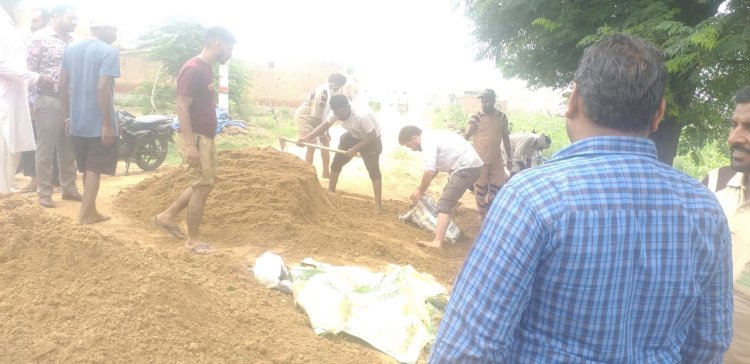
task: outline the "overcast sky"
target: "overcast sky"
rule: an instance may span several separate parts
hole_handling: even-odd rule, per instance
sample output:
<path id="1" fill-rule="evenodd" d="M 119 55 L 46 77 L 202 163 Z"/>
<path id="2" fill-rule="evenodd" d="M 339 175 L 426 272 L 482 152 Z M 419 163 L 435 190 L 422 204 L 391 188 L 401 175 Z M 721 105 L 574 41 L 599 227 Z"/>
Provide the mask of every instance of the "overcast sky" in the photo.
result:
<path id="1" fill-rule="evenodd" d="M 207 26 L 222 25 L 234 33 L 238 40 L 235 50 L 235 57 L 261 63 L 272 61 L 279 65 L 291 62 L 330 61 L 354 68 L 363 82 L 379 83 L 381 87 L 410 90 L 416 92 L 454 92 L 466 89 L 497 88 L 499 96 L 516 93 L 523 83 L 504 80 L 490 61 L 476 62 L 474 41 L 471 35 L 471 23 L 460 10 L 455 10 L 451 0 L 306 0 L 241 1 L 215 0 L 202 2 L 145 0 L 113 1 L 93 0 L 66 0 L 78 8 L 79 21 L 79 33 L 85 33 L 89 19 L 99 16 L 115 19 L 120 29 L 121 45 L 126 45 L 150 28 L 171 17 L 188 17 L 197 19 Z M 26 8 L 53 6 L 57 1 L 41 0 L 24 0 Z"/>

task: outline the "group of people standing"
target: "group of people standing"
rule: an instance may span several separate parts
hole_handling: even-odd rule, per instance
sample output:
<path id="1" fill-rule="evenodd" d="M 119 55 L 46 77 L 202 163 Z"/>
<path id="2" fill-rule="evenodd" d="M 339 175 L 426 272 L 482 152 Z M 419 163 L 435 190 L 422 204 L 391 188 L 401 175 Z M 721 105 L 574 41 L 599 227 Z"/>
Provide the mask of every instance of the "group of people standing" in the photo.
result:
<path id="1" fill-rule="evenodd" d="M 111 44 L 117 38 L 117 27 L 112 23 L 95 21 L 90 24 L 91 37 L 74 42 L 72 34 L 78 23 L 76 9 L 69 5 L 57 5 L 50 11 L 36 8 L 33 12 L 31 36 L 27 37 L 14 25 L 19 0 L 2 0 L 0 47 L 3 53 L 0 62 L 0 88 L 4 91 L 0 105 L 2 140 L 0 147 L 3 159 L 3 167 L 0 171 L 0 192 L 10 192 L 15 189 L 14 178 L 21 154 L 25 152 L 23 169 L 33 177 L 33 183 L 22 190 L 37 192 L 39 205 L 48 208 L 56 207 L 53 198 L 53 180 L 58 179 L 64 200 L 82 201 L 78 223 L 87 224 L 104 221 L 110 218 L 98 212 L 95 204 L 101 174 L 114 174 L 117 161 L 115 141 L 117 130 L 113 102 L 114 78 L 119 77 L 119 52 Z M 80 193 L 76 185 L 76 168 L 83 174 L 84 194 Z M 58 167 L 57 176 L 53 176 L 54 164 Z"/>

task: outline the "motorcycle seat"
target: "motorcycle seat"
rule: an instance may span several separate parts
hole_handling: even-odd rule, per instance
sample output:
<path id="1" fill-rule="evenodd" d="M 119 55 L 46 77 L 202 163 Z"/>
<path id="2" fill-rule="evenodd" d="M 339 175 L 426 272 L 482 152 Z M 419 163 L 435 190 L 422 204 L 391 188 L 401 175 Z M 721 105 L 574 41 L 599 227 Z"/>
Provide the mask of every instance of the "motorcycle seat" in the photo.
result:
<path id="1" fill-rule="evenodd" d="M 134 128 L 140 130 L 150 130 L 155 128 L 161 125 L 171 123 L 171 118 L 167 116 L 159 115 L 145 115 L 136 118 Z"/>

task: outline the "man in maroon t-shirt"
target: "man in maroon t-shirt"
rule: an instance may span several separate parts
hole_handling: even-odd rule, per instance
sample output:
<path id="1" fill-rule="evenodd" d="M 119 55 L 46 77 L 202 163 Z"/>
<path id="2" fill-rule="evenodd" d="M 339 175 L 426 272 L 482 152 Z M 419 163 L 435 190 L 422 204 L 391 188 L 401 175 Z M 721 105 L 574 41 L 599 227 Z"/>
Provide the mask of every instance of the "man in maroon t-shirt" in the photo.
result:
<path id="1" fill-rule="evenodd" d="M 191 59 L 184 64 L 178 75 L 177 82 L 177 113 L 179 121 L 179 129 L 176 140 L 183 157 L 183 164 L 187 164 L 186 171 L 189 187 L 164 211 L 153 218 L 153 223 L 178 238 L 186 238 L 175 221 L 177 214 L 187 207 L 187 222 L 188 232 L 185 247 L 192 254 L 211 254 L 214 250 L 208 243 L 201 241 L 198 230 L 207 198 L 213 188 L 218 165 L 218 157 L 214 143 L 215 131 L 217 124 L 212 66 L 216 63 L 224 64 L 232 55 L 233 48 L 236 41 L 233 35 L 220 26 L 207 29 L 204 38 L 204 48 L 200 55 Z"/>

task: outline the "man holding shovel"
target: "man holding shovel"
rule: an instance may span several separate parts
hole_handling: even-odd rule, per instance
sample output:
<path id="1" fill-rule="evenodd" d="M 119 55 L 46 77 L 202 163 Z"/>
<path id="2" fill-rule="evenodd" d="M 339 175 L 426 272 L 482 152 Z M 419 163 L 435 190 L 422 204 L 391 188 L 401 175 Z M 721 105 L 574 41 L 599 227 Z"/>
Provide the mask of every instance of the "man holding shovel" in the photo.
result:
<path id="1" fill-rule="evenodd" d="M 329 191 L 335 192 L 338 178 L 342 169 L 356 154 L 360 153 L 373 184 L 373 188 L 375 203 L 375 213 L 380 213 L 382 209 L 381 197 L 382 183 L 379 165 L 379 157 L 382 152 L 382 147 L 380 126 L 371 114 L 352 109 L 345 95 L 336 95 L 331 98 L 330 104 L 333 114 L 327 121 L 322 123 L 309 134 L 302 137 L 299 141 L 308 143 L 326 132 L 338 120 L 347 132 L 341 136 L 338 148 L 341 152 L 336 154 L 331 165 L 329 184 Z"/>

